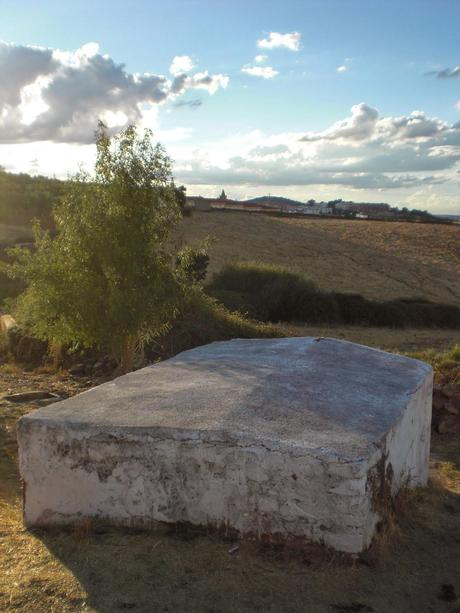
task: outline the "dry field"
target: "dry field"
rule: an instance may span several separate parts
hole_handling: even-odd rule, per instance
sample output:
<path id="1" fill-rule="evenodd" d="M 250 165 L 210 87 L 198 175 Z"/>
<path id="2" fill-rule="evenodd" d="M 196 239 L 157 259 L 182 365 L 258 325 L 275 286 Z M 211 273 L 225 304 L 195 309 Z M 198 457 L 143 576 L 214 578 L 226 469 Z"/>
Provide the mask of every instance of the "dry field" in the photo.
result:
<path id="1" fill-rule="evenodd" d="M 83 611 L 105 613 L 130 610 L 145 613 L 240 613 L 460 613 L 460 430 L 432 437 L 431 487 L 405 496 L 398 504 L 398 516 L 368 552 L 354 560 L 313 547 L 299 552 L 241 542 L 237 553 L 228 553 L 233 544 L 204 533 L 170 529 L 147 533 L 96 528 L 84 523 L 72 530 L 28 531 L 23 528 L 21 510 L 21 486 L 18 473 L 15 423 L 20 416 L 37 407 L 32 404 L 13 405 L 1 398 L 7 392 L 41 388 L 67 396 L 92 386 L 99 381 L 72 379 L 67 373 L 37 374 L 6 364 L 0 367 L 0 611 L 27 613 L 70 612 Z M 420 296 L 433 300 L 460 304 L 460 227 L 312 219 L 299 220 L 234 213 L 199 213 L 183 221 L 178 240 L 199 240 L 210 234 L 217 239 L 210 256 L 212 272 L 230 260 L 255 260 L 285 265 L 314 280 L 322 289 L 360 293 L 369 298 L 380 299 Z M 460 330 L 395 330 L 353 327 L 278 326 L 287 335 L 333 336 L 394 351 L 442 350 L 460 342 Z"/>
<path id="2" fill-rule="evenodd" d="M 237 260 L 279 264 L 301 273 L 315 282 L 323 290 L 357 293 L 374 300 L 421 297 L 436 302 L 460 305 L 460 225 L 443 225 L 329 219 L 297 219 L 236 212 L 201 212 L 183 220 L 177 240 L 194 242 L 209 236 L 216 238 L 211 251 L 210 273 L 219 270 L 225 263 Z"/>
<path id="3" fill-rule="evenodd" d="M 8 225 L 0 223 L 0 243 L 7 242 L 12 242 L 16 239 L 21 238 L 27 238 L 32 237 L 32 232 L 30 226 L 20 226 Z"/>
<path id="4" fill-rule="evenodd" d="M 172 613 L 341 613 L 444 613 L 459 611 L 460 579 L 460 452 L 457 434 L 434 436 L 432 446 L 432 486 L 427 490 L 415 492 L 398 503 L 399 520 L 381 537 L 370 551 L 358 558 L 351 559 L 313 547 L 300 551 L 258 546 L 253 543 L 240 543 L 240 550 L 232 555 L 228 551 L 234 544 L 201 533 L 170 529 L 147 533 L 99 528 L 95 531 L 89 523 L 67 531 L 26 531 L 22 525 L 20 485 L 17 468 L 15 425 L 17 418 L 34 408 L 33 404 L 13 405 L 0 399 L 0 611 L 25 613 L 74 612 L 83 611 L 105 613 L 130 610 L 145 613 L 167 612 Z M 41 388 L 71 395 L 95 383 L 88 380 L 77 382 L 64 374 L 60 376 L 28 373 L 5 367 L 0 369 L 0 392 Z"/>
<path id="5" fill-rule="evenodd" d="M 438 329 L 398 329 L 351 326 L 315 326 L 287 324 L 277 324 L 276 327 L 281 330 L 284 336 L 299 336 L 330 337 L 371 346 L 386 351 L 409 353 L 423 351 L 430 349 L 440 352 L 451 349 L 453 345 L 460 345 L 460 330 Z"/>

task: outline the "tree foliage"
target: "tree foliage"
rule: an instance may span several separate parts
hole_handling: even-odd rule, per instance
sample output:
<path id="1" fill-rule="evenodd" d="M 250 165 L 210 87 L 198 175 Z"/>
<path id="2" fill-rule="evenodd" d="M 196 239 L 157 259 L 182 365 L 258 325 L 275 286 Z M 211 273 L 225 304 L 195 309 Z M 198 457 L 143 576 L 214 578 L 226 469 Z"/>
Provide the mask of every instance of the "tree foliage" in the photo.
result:
<path id="1" fill-rule="evenodd" d="M 111 347 L 123 371 L 131 368 L 135 350 L 162 331 L 174 314 L 181 291 L 181 279 L 175 269 L 175 255 L 168 250 L 168 237 L 182 214 L 171 172 L 171 162 L 161 145 L 152 146 L 151 133 L 147 130 L 141 137 L 132 125 L 113 138 L 108 137 L 104 124 L 100 124 L 96 134 L 97 155 L 94 176 L 81 171 L 69 182 L 66 194 L 53 209 L 57 232 L 55 238 L 35 224 L 36 249 L 32 252 L 21 248 L 12 249 L 16 261 L 7 268 L 10 275 L 24 279 L 28 287 L 17 301 L 17 313 L 20 319 L 25 320 L 37 336 L 55 343 L 75 343 L 90 347 Z"/>
<path id="2" fill-rule="evenodd" d="M 176 258 L 176 264 L 179 274 L 181 274 L 185 283 L 193 283 L 197 284 L 201 283 L 205 280 L 209 263 L 209 249 L 213 241 L 208 236 L 202 243 L 197 246 L 186 246 L 179 251 Z"/>

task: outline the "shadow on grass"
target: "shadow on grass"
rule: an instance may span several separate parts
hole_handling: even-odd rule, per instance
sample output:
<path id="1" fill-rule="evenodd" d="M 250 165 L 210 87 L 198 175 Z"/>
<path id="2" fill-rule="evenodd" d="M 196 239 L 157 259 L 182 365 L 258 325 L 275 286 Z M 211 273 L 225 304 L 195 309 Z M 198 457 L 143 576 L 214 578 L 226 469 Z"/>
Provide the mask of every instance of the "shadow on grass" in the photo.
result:
<path id="1" fill-rule="evenodd" d="M 292 552 L 281 547 L 240 542 L 238 551 L 230 555 L 233 544 L 197 529 L 169 528 L 148 532 L 82 524 L 73 529 L 34 532 L 58 561 L 70 570 L 88 595 L 79 602 L 101 613 L 128 610 L 139 611 L 248 612 L 363 611 L 430 611 L 441 613 L 458 603 L 459 592 L 457 564 L 460 541 L 460 495 L 446 490 L 438 484 L 427 489 L 411 492 L 399 508 L 397 529 L 390 538 L 383 534 L 378 535 L 372 548 L 355 560 L 328 553 L 318 554 L 319 547 Z M 459 460 L 448 456 L 459 470 Z"/>
<path id="2" fill-rule="evenodd" d="M 337 324 L 400 328 L 411 327 L 444 328 L 460 328 L 460 307 L 453 305 L 430 302 L 422 298 L 403 299 L 387 301 L 370 300 L 358 294 L 320 291 L 316 285 L 302 276 L 283 267 L 256 263 L 236 263 L 227 265 L 213 277 L 207 288 L 208 292 L 228 308 L 249 314 L 253 318 L 261 321 L 280 322 L 306 322 L 310 324 Z"/>

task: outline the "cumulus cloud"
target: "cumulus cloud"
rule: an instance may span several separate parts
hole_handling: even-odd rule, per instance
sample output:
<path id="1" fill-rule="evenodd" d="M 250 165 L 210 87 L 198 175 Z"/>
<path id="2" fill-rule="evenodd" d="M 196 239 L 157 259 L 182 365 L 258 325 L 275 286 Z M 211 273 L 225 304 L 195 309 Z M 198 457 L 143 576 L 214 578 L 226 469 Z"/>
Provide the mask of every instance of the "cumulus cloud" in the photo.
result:
<path id="1" fill-rule="evenodd" d="M 271 79 L 278 75 L 279 71 L 276 70 L 269 66 L 253 66 L 247 65 L 242 68 L 241 71 L 246 74 L 256 77 L 260 77 L 264 79 Z"/>
<path id="2" fill-rule="evenodd" d="M 259 54 L 257 55 L 256 55 L 254 59 L 255 63 L 259 63 L 257 64 L 264 63 L 268 58 L 268 56 L 267 55 Z"/>
<path id="3" fill-rule="evenodd" d="M 335 171 L 329 171 L 309 165 L 307 160 L 298 156 L 287 158 L 281 164 L 279 159 L 259 160 L 253 160 L 246 157 L 237 156 L 229 159 L 228 165 L 224 168 L 205 165 L 199 162 L 194 164 L 189 168 L 177 168 L 176 172 L 181 181 L 191 184 L 225 184 L 254 186 L 258 185 L 275 186 L 337 185 L 351 187 L 357 189 L 386 189 L 409 188 L 438 183 L 444 181 L 433 176 L 418 177 L 410 174 L 392 176 L 381 173 L 354 173 Z"/>
<path id="4" fill-rule="evenodd" d="M 285 48 L 294 51 L 299 51 L 300 47 L 301 35 L 299 32 L 293 32 L 284 34 L 276 32 L 270 32 L 268 37 L 258 40 L 257 44 L 259 48 L 266 49 Z"/>
<path id="5" fill-rule="evenodd" d="M 170 73 L 174 75 L 190 72 L 195 66 L 193 60 L 189 56 L 186 55 L 182 56 L 176 56 L 174 57 L 170 67 Z"/>
<path id="6" fill-rule="evenodd" d="M 156 105 L 172 100 L 190 89 L 202 89 L 212 94 L 228 85 L 229 77 L 222 74 L 211 75 L 206 71 L 190 74 L 182 71 L 193 68 L 193 61 L 187 56 L 176 56 L 171 64 L 172 80 L 165 76 L 149 73 L 140 74 L 127 72 L 123 64 L 118 64 L 107 55 L 101 55 L 97 43 L 90 43 L 73 52 L 18 45 L 0 42 L 0 142 L 7 143 L 49 140 L 59 142 L 90 143 L 93 139 L 93 133 L 98 119 L 105 121 L 110 128 L 116 130 L 130 123 L 145 123 L 145 119 Z"/>
<path id="7" fill-rule="evenodd" d="M 344 139 L 359 141 L 368 138 L 374 131 L 378 116 L 378 110 L 364 103 L 360 103 L 351 107 L 351 116 L 335 123 L 330 127 L 322 132 L 310 132 L 301 138 L 302 141 L 335 140 Z"/>
<path id="8" fill-rule="evenodd" d="M 438 118 L 429 118 L 423 111 L 415 110 L 409 116 L 389 117 L 379 117 L 379 111 L 375 108 L 363 103 L 352 106 L 350 116 L 335 123 L 324 131 L 318 132 L 309 132 L 300 139 L 305 142 L 324 141 L 342 141 L 347 143 L 366 141 L 384 144 L 390 143 L 394 146 L 399 143 L 412 141 L 419 144 L 434 139 L 445 139 L 445 144 L 457 144 L 459 136 L 459 131 L 456 126 L 451 126 Z"/>
<path id="9" fill-rule="evenodd" d="M 200 150 L 184 154 L 175 171 L 180 180 L 190 184 L 213 185 L 225 184 L 251 186 L 294 186 L 319 185 L 358 190 L 411 190 L 455 183 L 460 161 L 460 124 L 449 124 L 437 118 L 430 117 L 418 110 L 406 116 L 394 117 L 381 117 L 377 109 L 363 102 L 352 107 L 350 116 L 336 122 L 324 130 L 315 132 L 265 135 L 259 131 L 237 136 L 226 142 L 208 143 Z"/>
<path id="10" fill-rule="evenodd" d="M 188 75 L 184 73 L 177 75 L 172 82 L 170 89 L 170 93 L 174 95 L 180 94 L 189 89 L 203 89 L 208 91 L 212 95 L 221 88 L 226 88 L 229 82 L 229 77 L 221 74 L 210 75 L 207 70 L 193 75 Z"/>
<path id="11" fill-rule="evenodd" d="M 337 67 L 336 71 L 339 73 L 344 73 L 348 71 L 348 67 L 346 65 L 342 65 L 338 67 Z"/>

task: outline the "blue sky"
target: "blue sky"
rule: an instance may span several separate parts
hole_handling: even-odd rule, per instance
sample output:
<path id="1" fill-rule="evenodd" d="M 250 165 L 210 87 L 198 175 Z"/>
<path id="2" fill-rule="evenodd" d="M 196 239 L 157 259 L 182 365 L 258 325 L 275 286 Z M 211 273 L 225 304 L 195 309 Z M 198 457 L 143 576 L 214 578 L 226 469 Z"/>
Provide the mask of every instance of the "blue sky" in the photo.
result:
<path id="1" fill-rule="evenodd" d="M 61 176 L 74 171 L 79 160 L 90 165 L 94 149 L 89 139 L 98 116 L 109 117 L 115 130 L 130 120 L 152 128 L 174 158 L 176 179 L 187 184 L 189 193 L 215 193 L 222 185 L 235 198 L 270 192 L 304 199 L 341 198 L 380 201 L 460 214 L 460 83 L 458 31 L 460 4 L 457 0 L 287 0 L 179 1 L 160 2 L 99 0 L 73 2 L 0 0 L 0 40 L 7 44 L 0 48 L 0 90 L 6 91 L 0 113 L 0 164 L 14 171 L 41 172 Z M 110 92 L 121 85 L 122 92 L 113 96 Z M 175 57 L 179 57 L 175 70 L 170 69 Z M 34 53 L 24 52 L 32 45 Z"/>

